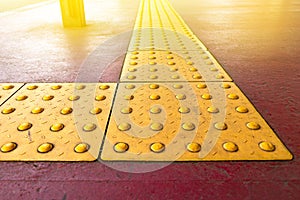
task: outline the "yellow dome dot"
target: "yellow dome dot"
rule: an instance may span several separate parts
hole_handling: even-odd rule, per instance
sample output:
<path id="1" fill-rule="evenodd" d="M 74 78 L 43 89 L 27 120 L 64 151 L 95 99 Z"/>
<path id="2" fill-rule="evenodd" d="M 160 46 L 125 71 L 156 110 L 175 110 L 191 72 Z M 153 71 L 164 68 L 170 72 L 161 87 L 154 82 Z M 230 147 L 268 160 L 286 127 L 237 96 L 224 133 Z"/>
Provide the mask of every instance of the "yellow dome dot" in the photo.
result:
<path id="1" fill-rule="evenodd" d="M 211 61 L 206 61 L 205 64 L 208 65 L 213 65 L 213 62 Z"/>
<path id="2" fill-rule="evenodd" d="M 197 88 L 201 89 L 205 89 L 207 86 L 206 84 L 202 83 L 198 84 L 197 83 Z"/>
<path id="3" fill-rule="evenodd" d="M 177 67 L 173 67 L 169 69 L 172 73 L 173 72 L 178 71 L 178 68 Z"/>
<path id="4" fill-rule="evenodd" d="M 156 153 L 160 153 L 160 152 L 164 151 L 165 147 L 166 146 L 162 143 L 158 142 L 151 144 L 150 148 L 151 150 L 152 151 Z"/>
<path id="5" fill-rule="evenodd" d="M 194 74 L 193 77 L 193 79 L 201 79 L 203 77 L 199 74 Z"/>
<path id="6" fill-rule="evenodd" d="M 130 129 L 131 127 L 132 126 L 128 123 L 121 123 L 118 127 L 119 130 L 122 131 L 126 131 Z"/>
<path id="7" fill-rule="evenodd" d="M 203 94 L 201 97 L 206 100 L 208 100 L 212 99 L 212 96 L 209 94 Z"/>
<path id="8" fill-rule="evenodd" d="M 160 96 L 156 94 L 152 94 L 152 96 L 151 94 L 149 98 L 152 100 L 159 100 L 160 98 Z"/>
<path id="9" fill-rule="evenodd" d="M 157 107 L 154 107 L 150 109 L 150 112 L 153 114 L 157 114 L 161 112 L 161 108 Z"/>
<path id="10" fill-rule="evenodd" d="M 128 75 L 127 78 L 127 79 L 131 80 L 136 79 L 136 76 L 132 75 Z"/>
<path id="11" fill-rule="evenodd" d="M 96 129 L 98 127 L 96 125 L 92 123 L 87 123 L 89 124 L 85 124 L 83 127 L 83 130 L 87 132 L 90 132 Z"/>
<path id="12" fill-rule="evenodd" d="M 88 151 L 89 149 L 89 145 L 85 143 L 80 143 L 76 145 L 74 149 L 75 152 L 78 153 L 83 153 Z"/>
<path id="13" fill-rule="evenodd" d="M 100 108 L 94 108 L 90 110 L 90 113 L 94 115 L 100 114 L 102 111 L 102 109 Z"/>
<path id="14" fill-rule="evenodd" d="M 174 79 L 179 79 L 181 77 L 178 75 L 172 75 L 171 78 Z"/>
<path id="15" fill-rule="evenodd" d="M 138 59 L 138 57 L 136 56 L 131 56 L 130 58 L 134 60 Z"/>
<path id="16" fill-rule="evenodd" d="M 183 85 L 179 84 L 175 84 L 174 83 L 173 88 L 178 89 L 182 89 L 183 87 Z"/>
<path id="17" fill-rule="evenodd" d="M 231 142 L 227 142 L 222 145 L 224 150 L 228 151 L 229 152 L 234 152 L 238 151 L 238 147 L 235 143 Z"/>
<path id="18" fill-rule="evenodd" d="M 174 57 L 170 55 L 165 58 L 169 59 L 174 59 Z"/>
<path id="19" fill-rule="evenodd" d="M 226 130 L 227 128 L 227 124 L 222 122 L 217 122 L 219 123 L 215 123 L 214 127 L 219 130 Z"/>
<path id="20" fill-rule="evenodd" d="M 110 88 L 110 86 L 108 85 L 101 85 L 100 84 L 99 89 L 104 90 L 106 90 Z"/>
<path id="21" fill-rule="evenodd" d="M 2 88 L 4 90 L 9 90 L 14 88 L 14 85 L 3 85 Z"/>
<path id="22" fill-rule="evenodd" d="M 185 114 L 190 112 L 190 109 L 187 107 L 180 107 L 178 110 L 180 113 Z"/>
<path id="23" fill-rule="evenodd" d="M 177 63 L 170 61 L 166 64 L 171 65 L 175 65 Z"/>
<path id="24" fill-rule="evenodd" d="M 259 148 L 264 151 L 271 152 L 275 151 L 275 147 L 272 143 L 265 141 L 259 143 Z"/>
<path id="25" fill-rule="evenodd" d="M 62 113 L 60 114 L 67 115 L 73 112 L 73 109 L 70 107 L 66 107 L 64 108 L 59 112 Z"/>
<path id="26" fill-rule="evenodd" d="M 222 85 L 221 83 L 221 88 L 227 89 L 231 88 L 231 85 L 227 83 L 223 83 Z"/>
<path id="27" fill-rule="evenodd" d="M 123 142 L 118 142 L 120 143 L 116 143 L 114 146 L 114 150 L 119 153 L 121 153 L 125 152 L 129 149 L 129 145 L 128 144 Z"/>
<path id="28" fill-rule="evenodd" d="M 121 109 L 121 113 L 126 114 L 128 114 L 132 113 L 133 109 L 130 107 L 126 107 Z"/>
<path id="29" fill-rule="evenodd" d="M 7 153 L 12 151 L 17 148 L 17 144 L 13 142 L 9 142 L 1 146 L 1 150 L 3 153 Z"/>
<path id="30" fill-rule="evenodd" d="M 154 56 L 150 56 L 147 58 L 152 59 L 156 59 L 156 57 Z"/>
<path id="31" fill-rule="evenodd" d="M 135 61 L 132 61 L 128 64 L 132 65 L 136 65 L 139 64 Z"/>
<path id="32" fill-rule="evenodd" d="M 156 72 L 157 70 L 157 68 L 150 68 L 149 71 L 152 72 Z"/>
<path id="33" fill-rule="evenodd" d="M 124 87 L 127 89 L 134 89 L 135 87 L 135 85 L 131 84 L 129 84 Z"/>
<path id="34" fill-rule="evenodd" d="M 50 127 L 50 129 L 51 131 L 56 132 L 60 131 L 64 128 L 64 124 L 60 123 L 56 123 L 54 124 Z"/>
<path id="35" fill-rule="evenodd" d="M 134 96 L 132 95 L 125 95 L 124 98 L 126 100 L 133 100 L 134 98 Z"/>
<path id="36" fill-rule="evenodd" d="M 152 79 L 157 79 L 159 77 L 155 75 L 150 75 L 149 78 Z"/>
<path id="37" fill-rule="evenodd" d="M 187 64 L 188 65 L 192 65 L 195 64 L 191 61 L 188 61 Z"/>
<path id="38" fill-rule="evenodd" d="M 198 71 L 198 69 L 194 67 L 192 67 L 188 69 L 190 70 L 188 71 L 194 72 Z"/>
<path id="39" fill-rule="evenodd" d="M 32 126 L 32 124 L 28 122 L 24 122 L 26 123 L 23 123 L 18 126 L 18 130 L 21 131 L 25 131 L 31 128 Z"/>
<path id="40" fill-rule="evenodd" d="M 6 107 L 8 108 L 4 108 L 1 113 L 4 114 L 9 114 L 15 111 L 16 109 L 12 107 Z"/>
<path id="41" fill-rule="evenodd" d="M 195 125 L 194 124 L 190 122 L 185 122 L 187 123 L 183 123 L 182 126 L 183 129 L 189 131 L 191 131 L 195 129 Z"/>
<path id="42" fill-rule="evenodd" d="M 102 101 L 106 99 L 106 96 L 104 95 L 97 95 L 95 98 L 95 100 L 100 101 Z"/>
<path id="43" fill-rule="evenodd" d="M 77 85 L 76 88 L 77 90 L 81 90 L 85 89 L 86 86 L 84 85 Z"/>
<path id="44" fill-rule="evenodd" d="M 50 88 L 53 90 L 57 90 L 62 88 L 62 86 L 60 85 L 55 85 Z"/>
<path id="45" fill-rule="evenodd" d="M 151 89 L 158 89 L 159 87 L 159 85 L 157 84 L 150 84 L 149 87 Z"/>
<path id="46" fill-rule="evenodd" d="M 202 58 L 204 59 L 208 59 L 210 58 L 206 55 L 203 55 Z"/>
<path id="47" fill-rule="evenodd" d="M 193 153 L 199 152 L 201 149 L 201 145 L 197 143 L 191 142 L 193 143 L 189 143 L 187 146 L 188 151 L 192 152 Z"/>
<path id="48" fill-rule="evenodd" d="M 129 72 L 133 72 L 137 71 L 137 69 L 133 67 L 129 68 L 128 69 Z"/>
<path id="49" fill-rule="evenodd" d="M 219 79 L 223 79 L 225 77 L 221 74 L 219 74 L 215 76 L 217 77 L 215 78 Z"/>
<path id="50" fill-rule="evenodd" d="M 71 101 L 76 101 L 80 99 L 80 96 L 76 95 L 71 95 L 68 99 Z"/>
<path id="51" fill-rule="evenodd" d="M 134 55 L 138 55 L 140 53 L 136 51 L 135 51 L 131 53 Z"/>
<path id="52" fill-rule="evenodd" d="M 214 71 L 214 72 L 219 70 L 216 68 L 210 68 L 210 71 Z"/>
<path id="53" fill-rule="evenodd" d="M 43 112 L 44 110 L 45 109 L 40 107 L 36 107 L 32 109 L 31 112 L 33 114 L 39 114 Z"/>
<path id="54" fill-rule="evenodd" d="M 247 127 L 252 130 L 256 130 L 260 129 L 260 125 L 258 123 L 254 122 L 250 122 L 246 124 Z"/>
<path id="55" fill-rule="evenodd" d="M 46 153 L 51 151 L 54 147 L 54 145 L 50 143 L 44 143 L 40 145 L 37 150 L 39 153 Z"/>
<path id="56" fill-rule="evenodd" d="M 237 108 L 236 106 L 236 111 L 240 113 L 247 113 L 249 111 L 246 107 L 242 106 L 238 106 Z"/>
<path id="57" fill-rule="evenodd" d="M 155 131 L 159 131 L 163 129 L 163 125 L 160 123 L 152 123 L 150 126 L 151 130 Z"/>
<path id="58" fill-rule="evenodd" d="M 17 101 L 22 101 L 27 99 L 29 97 L 25 95 L 21 95 L 17 97 L 16 98 Z"/>
<path id="59" fill-rule="evenodd" d="M 54 97 L 53 95 L 45 95 L 44 97 L 43 95 L 43 100 L 46 101 L 52 100 Z"/>
<path id="60" fill-rule="evenodd" d="M 219 111 L 219 109 L 213 106 L 211 106 L 207 108 L 207 111 L 210 113 L 218 113 Z"/>
<path id="61" fill-rule="evenodd" d="M 153 61 L 150 61 L 149 64 L 152 65 L 156 65 L 157 63 Z"/>
<path id="62" fill-rule="evenodd" d="M 186 95 L 182 94 L 178 94 L 177 96 L 176 94 L 176 99 L 181 100 L 182 100 L 186 99 Z"/>
<path id="63" fill-rule="evenodd" d="M 30 90 L 34 90 L 38 88 L 38 86 L 36 85 L 31 85 L 27 86 L 27 89 Z"/>

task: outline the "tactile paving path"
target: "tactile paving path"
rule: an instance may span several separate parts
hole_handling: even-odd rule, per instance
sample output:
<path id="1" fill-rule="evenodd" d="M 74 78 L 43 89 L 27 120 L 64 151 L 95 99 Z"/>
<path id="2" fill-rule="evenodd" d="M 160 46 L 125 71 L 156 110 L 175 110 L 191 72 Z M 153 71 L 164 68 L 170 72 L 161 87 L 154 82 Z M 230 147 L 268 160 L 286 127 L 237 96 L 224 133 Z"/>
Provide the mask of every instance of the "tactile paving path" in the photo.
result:
<path id="1" fill-rule="evenodd" d="M 189 81 L 187 82 L 196 81 L 231 81 L 231 78 L 229 76 L 220 65 L 209 52 L 201 50 L 197 51 L 139 51 L 129 52 L 126 57 L 124 64 L 123 69 L 121 76 L 121 82 L 149 82 L 168 81 L 166 82 L 175 81 Z"/>
<path id="2" fill-rule="evenodd" d="M 22 83 L 0 83 L 0 106 L 12 95 L 21 88 L 24 84 Z"/>
<path id="3" fill-rule="evenodd" d="M 1 144 L 0 160 L 30 160 L 71 161 L 91 161 L 97 159 L 104 134 L 112 103 L 116 84 L 73 84 L 63 83 L 61 84 L 27 84 L 17 93 L 1 106 L 0 121 L 0 137 Z"/>
<path id="4" fill-rule="evenodd" d="M 198 39 L 184 22 L 183 20 L 173 8 L 167 0 L 142 0 L 133 33 L 131 41 L 129 47 L 129 51 L 142 50 L 190 50 L 208 50 L 199 39 Z"/>
<path id="5" fill-rule="evenodd" d="M 140 6 L 135 26 L 123 67 L 119 84 L 94 83 L 86 84 L 24 84 L 11 84 L 1 85 L 0 96 L 0 160 L 45 161 L 92 161 L 98 158 L 100 151 L 102 160 L 117 161 L 197 161 L 242 160 L 292 160 L 292 155 L 246 97 L 232 81 L 230 77 L 214 57 L 188 27 L 167 0 L 141 0 Z"/>
<path id="6" fill-rule="evenodd" d="M 292 156 L 276 135 L 234 83 L 152 83 L 138 83 L 136 84 L 120 84 L 117 92 L 116 101 L 110 121 L 101 157 L 104 160 L 176 161 L 226 160 L 280 160 L 291 159 Z"/>

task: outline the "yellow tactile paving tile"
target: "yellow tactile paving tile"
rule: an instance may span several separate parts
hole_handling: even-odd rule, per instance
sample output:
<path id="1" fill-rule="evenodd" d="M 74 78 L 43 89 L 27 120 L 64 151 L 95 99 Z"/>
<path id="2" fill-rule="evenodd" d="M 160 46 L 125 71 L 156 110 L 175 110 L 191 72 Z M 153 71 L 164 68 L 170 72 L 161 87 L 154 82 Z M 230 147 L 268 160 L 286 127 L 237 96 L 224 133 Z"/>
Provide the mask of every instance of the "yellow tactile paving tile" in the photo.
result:
<path id="1" fill-rule="evenodd" d="M 138 13 L 131 41 L 129 47 L 129 51 L 140 50 L 201 50 L 207 50 L 203 44 L 193 33 L 178 14 L 173 8 L 168 1 L 164 0 L 142 0 Z"/>
<path id="2" fill-rule="evenodd" d="M 220 65 L 208 51 L 198 50 L 200 51 L 140 51 L 128 52 L 126 56 L 120 80 L 123 82 L 153 82 L 176 81 L 186 81 L 190 82 L 195 81 L 233 81 Z"/>
<path id="3" fill-rule="evenodd" d="M 0 83 L 0 106 L 12 95 L 24 85 L 23 83 Z"/>
<path id="4" fill-rule="evenodd" d="M 0 107 L 1 111 L 0 116 L 0 151 L 0 160 L 41 161 L 92 161 L 97 159 L 111 108 L 116 84 L 96 83 L 93 84 L 89 83 L 39 83 L 35 84 L 27 84 L 6 102 Z"/>
<path id="5" fill-rule="evenodd" d="M 103 160 L 116 161 L 120 160 L 143 161 L 209 161 L 232 160 L 289 160 L 293 158 L 291 154 L 245 96 L 234 83 L 177 83 L 120 83 L 117 93 L 101 156 Z"/>

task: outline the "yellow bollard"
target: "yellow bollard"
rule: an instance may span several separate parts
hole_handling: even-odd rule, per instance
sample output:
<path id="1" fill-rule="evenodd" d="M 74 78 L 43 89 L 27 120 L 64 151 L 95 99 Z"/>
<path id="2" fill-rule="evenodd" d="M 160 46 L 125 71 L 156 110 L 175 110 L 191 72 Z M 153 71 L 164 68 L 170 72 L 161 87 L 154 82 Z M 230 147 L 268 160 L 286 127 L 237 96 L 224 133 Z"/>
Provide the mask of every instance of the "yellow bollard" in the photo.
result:
<path id="1" fill-rule="evenodd" d="M 62 15 L 62 19 L 64 27 L 82 27 L 86 25 L 85 16 L 84 5 L 83 0 L 60 0 L 61 11 Z"/>

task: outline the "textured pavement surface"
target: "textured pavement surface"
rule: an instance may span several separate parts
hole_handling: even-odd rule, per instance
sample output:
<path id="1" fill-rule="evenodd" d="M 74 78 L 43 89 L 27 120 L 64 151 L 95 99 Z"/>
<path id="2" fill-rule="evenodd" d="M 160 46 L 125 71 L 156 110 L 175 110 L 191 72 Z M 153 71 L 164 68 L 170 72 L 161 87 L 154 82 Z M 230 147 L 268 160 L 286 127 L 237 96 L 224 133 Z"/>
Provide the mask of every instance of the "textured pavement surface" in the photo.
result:
<path id="1" fill-rule="evenodd" d="M 300 132 L 299 123 L 300 93 L 299 89 L 300 79 L 300 40 L 298 36 L 300 32 L 300 4 L 297 0 L 285 1 L 213 0 L 209 2 L 203 0 L 181 1 L 170 1 L 188 24 L 214 55 L 271 126 L 294 155 L 294 161 L 278 162 L 221 162 L 173 163 L 161 169 L 146 173 L 127 173 L 126 171 L 140 171 L 158 168 L 161 163 L 133 163 L 127 162 L 107 163 L 95 162 L 91 163 L 37 162 L 0 162 L 2 172 L 0 178 L 3 186 L 0 191 L 1 199 L 21 198 L 26 199 L 93 199 L 97 198 L 152 199 L 162 198 L 225 199 L 298 199 L 300 195 Z M 59 7 L 56 1 L 34 8 L 0 15 L 0 52 L 1 82 L 71 82 L 75 81 L 83 61 L 100 46 L 101 51 L 105 51 L 101 44 L 113 36 L 124 34 L 122 37 L 129 39 L 138 6 L 138 1 L 121 0 L 117 1 L 92 1 L 86 1 L 86 7 L 88 27 L 82 29 L 63 29 L 60 22 Z M 101 70 L 105 71 L 98 80 L 113 81 L 118 80 L 118 71 L 122 65 L 122 55 L 113 62 Z M 127 45 L 104 45 L 108 52 Z M 129 43 L 124 39 L 123 44 Z"/>

